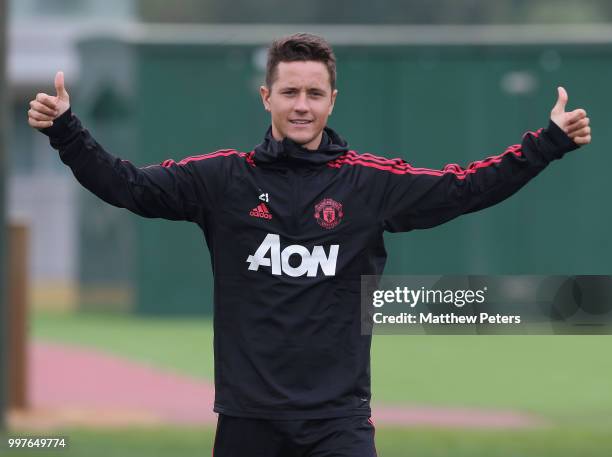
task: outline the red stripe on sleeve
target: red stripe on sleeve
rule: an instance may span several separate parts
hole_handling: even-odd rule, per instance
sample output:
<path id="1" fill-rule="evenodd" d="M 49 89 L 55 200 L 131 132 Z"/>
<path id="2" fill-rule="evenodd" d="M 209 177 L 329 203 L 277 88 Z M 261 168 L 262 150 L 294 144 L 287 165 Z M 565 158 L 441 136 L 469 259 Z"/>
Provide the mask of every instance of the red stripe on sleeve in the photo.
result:
<path id="1" fill-rule="evenodd" d="M 181 160 L 177 165 L 183 165 L 190 162 L 204 160 L 213 158 L 218 157 L 225 157 L 234 155 L 238 155 L 241 157 L 245 157 L 246 153 L 239 152 L 235 150 L 220 150 L 211 153 L 193 156 L 191 156 Z"/>
<path id="2" fill-rule="evenodd" d="M 226 157 L 234 155 L 237 155 L 246 159 L 247 163 L 252 166 L 255 166 L 255 163 L 253 159 L 254 151 L 252 151 L 249 153 L 239 152 L 235 150 L 225 149 L 226 150 L 221 150 L 210 153 L 200 155 L 190 156 L 181 160 L 178 163 L 171 159 L 164 160 L 161 164 L 162 167 L 169 168 L 175 165 L 182 166 L 190 162 L 204 160 L 213 158 L 218 157 Z"/>
<path id="3" fill-rule="evenodd" d="M 414 175 L 423 174 L 435 176 L 441 176 L 445 174 L 453 174 L 459 179 L 464 179 L 470 174 L 474 173 L 478 170 L 492 165 L 501 162 L 504 156 L 512 154 L 518 157 L 522 156 L 522 151 L 520 143 L 507 148 L 502 154 L 489 157 L 483 160 L 471 162 L 465 170 L 457 164 L 447 164 L 442 170 L 414 167 L 401 159 L 387 159 L 370 154 L 359 154 L 354 151 L 349 151 L 345 154 L 337 159 L 327 164 L 331 167 L 338 168 L 344 165 L 359 165 L 390 172 L 394 174 L 412 174 Z M 541 129 L 537 132 L 527 132 L 535 136 L 539 135 Z"/>

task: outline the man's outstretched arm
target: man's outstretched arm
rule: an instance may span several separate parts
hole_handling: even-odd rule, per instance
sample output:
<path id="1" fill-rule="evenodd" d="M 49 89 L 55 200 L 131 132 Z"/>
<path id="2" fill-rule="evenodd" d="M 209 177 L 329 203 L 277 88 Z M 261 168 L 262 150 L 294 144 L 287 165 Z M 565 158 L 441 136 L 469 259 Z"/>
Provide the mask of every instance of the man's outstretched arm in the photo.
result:
<path id="1" fill-rule="evenodd" d="M 578 109 L 568 112 L 564 111 L 569 97 L 561 86 L 558 90 L 558 99 L 552 110 L 548 127 L 524 135 L 521 143 L 509 147 L 501 154 L 471 163 L 468 167 L 463 168 L 456 164 L 450 164 L 439 170 L 416 168 L 400 159 L 386 160 L 378 159 L 386 172 L 375 175 L 376 185 L 369 190 L 376 194 L 385 228 L 394 232 L 433 227 L 461 215 L 492 206 L 513 194 L 539 173 L 552 161 L 560 158 L 566 153 L 591 142 L 590 121 L 584 109 Z"/>
<path id="2" fill-rule="evenodd" d="M 52 146 L 59 151 L 61 160 L 71 168 L 78 181 L 86 188 L 105 201 L 115 206 L 127 209 L 144 217 L 158 217 L 173 220 L 184 220 L 197 221 L 202 219 L 202 210 L 210 200 L 204 189 L 196 186 L 195 171 L 189 163 L 183 165 L 168 161 L 166 166 L 156 165 L 140 168 L 105 151 L 82 126 L 78 118 L 71 112 L 69 95 L 64 85 L 64 77 L 62 72 L 57 72 L 55 79 L 56 96 L 40 93 L 30 103 L 28 114 L 28 125 L 38 129 L 49 137 Z"/>

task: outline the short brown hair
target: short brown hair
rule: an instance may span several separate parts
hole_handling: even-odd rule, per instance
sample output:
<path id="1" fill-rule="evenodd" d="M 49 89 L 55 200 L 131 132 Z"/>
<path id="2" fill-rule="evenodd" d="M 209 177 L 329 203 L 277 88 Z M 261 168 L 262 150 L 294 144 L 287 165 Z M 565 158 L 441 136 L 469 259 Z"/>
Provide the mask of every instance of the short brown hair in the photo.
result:
<path id="1" fill-rule="evenodd" d="M 336 59 L 333 50 L 327 41 L 321 37 L 315 35 L 304 33 L 299 33 L 278 39 L 273 41 L 268 51 L 268 56 L 266 70 L 266 84 L 269 89 L 276 78 L 276 70 L 280 62 L 309 61 L 315 61 L 322 62 L 327 68 L 329 75 L 332 91 L 336 88 Z"/>

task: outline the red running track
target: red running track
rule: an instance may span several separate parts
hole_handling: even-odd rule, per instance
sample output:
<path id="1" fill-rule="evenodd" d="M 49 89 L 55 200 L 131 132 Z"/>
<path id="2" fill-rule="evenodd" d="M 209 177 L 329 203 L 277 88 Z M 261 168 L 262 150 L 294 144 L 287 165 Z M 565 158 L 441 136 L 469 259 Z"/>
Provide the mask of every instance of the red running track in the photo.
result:
<path id="1" fill-rule="evenodd" d="M 165 371 L 137 362 L 91 349 L 55 343 L 32 342 L 29 348 L 29 375 L 28 392 L 31 409 L 35 411 L 79 411 L 71 416 L 73 420 L 88 422 L 97 417 L 103 424 L 102 415 L 120 422 L 131 422 L 181 424 L 210 424 L 216 422 L 216 415 L 212 410 L 214 399 L 214 386 L 207 381 Z M 464 408 L 444 408 L 397 406 L 374 404 L 372 417 L 375 423 L 402 426 L 464 427 L 475 428 L 520 428 L 546 425 L 543 421 L 528 415 L 512 411 L 483 410 Z"/>

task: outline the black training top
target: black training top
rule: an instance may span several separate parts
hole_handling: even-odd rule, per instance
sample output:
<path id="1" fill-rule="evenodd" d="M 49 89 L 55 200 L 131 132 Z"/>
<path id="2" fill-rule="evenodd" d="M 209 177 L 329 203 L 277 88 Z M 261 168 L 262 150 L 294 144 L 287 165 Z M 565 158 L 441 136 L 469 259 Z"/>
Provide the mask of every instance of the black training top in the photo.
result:
<path id="1" fill-rule="evenodd" d="M 105 152 L 69 110 L 57 119 L 52 127 L 43 130 L 81 184 L 106 202 L 144 216 L 196 222 L 204 232 L 212 260 L 214 275 L 214 341 L 216 397 L 214 411 L 229 415 L 276 419 L 308 419 L 370 414 L 370 335 L 361 335 L 360 312 L 360 275 L 381 275 L 386 259 L 383 237 L 384 230 L 395 232 L 433 227 L 458 216 L 488 207 L 512 195 L 551 162 L 578 146 L 552 121 L 546 129 L 526 133 L 521 144 L 510 146 L 502 154 L 472 163 L 464 169 L 453 163 L 440 170 L 413 167 L 402 159 L 391 159 L 353 152 L 333 130 L 326 128 L 323 144 L 317 151 L 307 151 L 290 140 L 274 141 L 269 130 L 263 143 L 247 153 L 229 149 L 141 168 Z"/>

